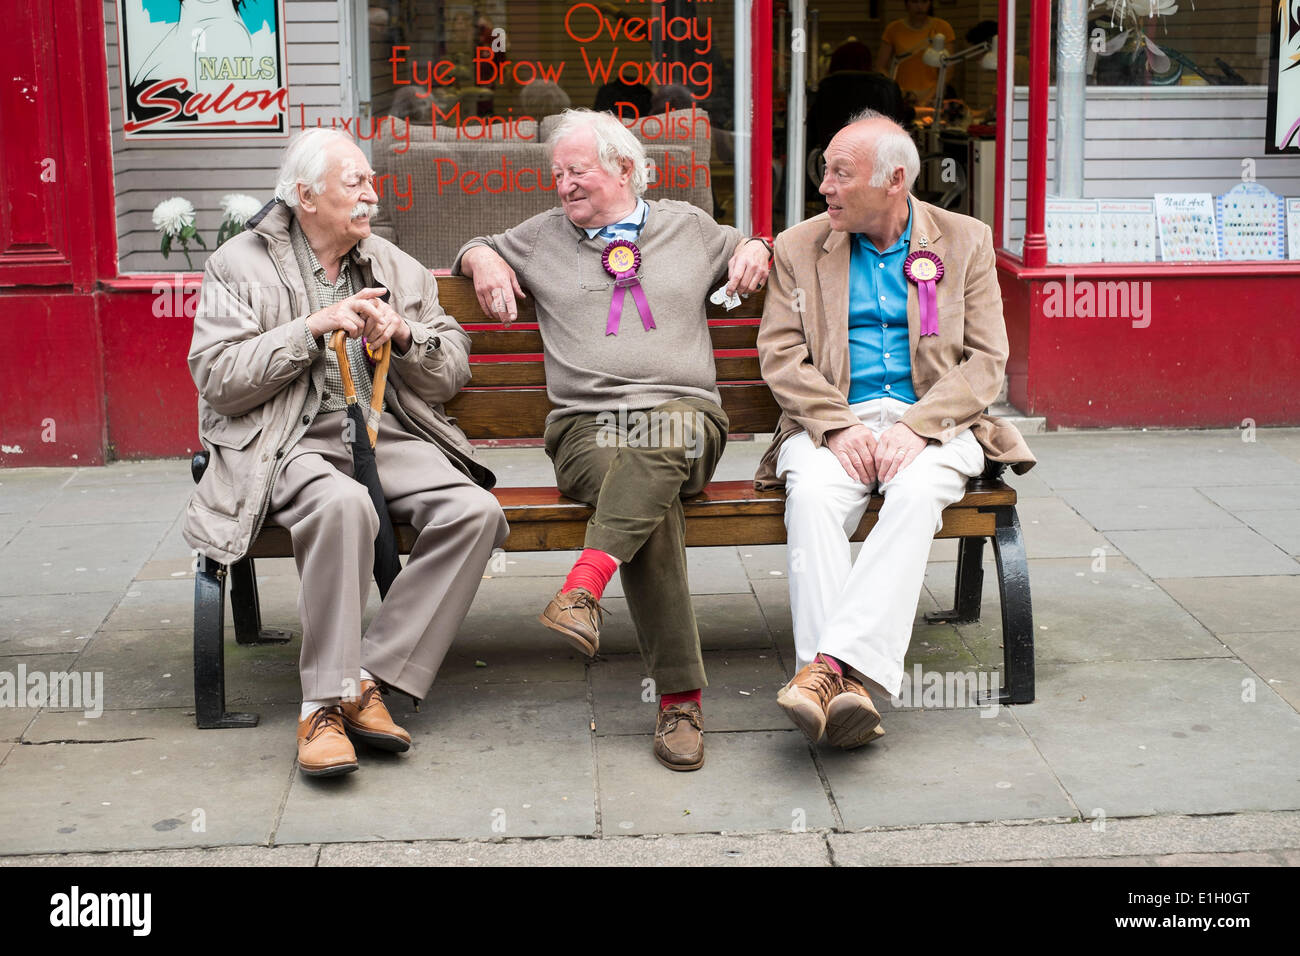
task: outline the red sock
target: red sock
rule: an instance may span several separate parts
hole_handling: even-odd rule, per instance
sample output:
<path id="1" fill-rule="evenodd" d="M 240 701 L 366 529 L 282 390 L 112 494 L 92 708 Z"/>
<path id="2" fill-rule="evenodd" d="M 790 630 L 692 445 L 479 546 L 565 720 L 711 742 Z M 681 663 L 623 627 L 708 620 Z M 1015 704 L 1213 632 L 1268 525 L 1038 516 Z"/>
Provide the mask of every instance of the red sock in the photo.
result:
<path id="1" fill-rule="evenodd" d="M 583 588 L 589 591 L 596 600 L 600 600 L 604 589 L 608 584 L 618 566 L 614 558 L 603 551 L 587 548 L 582 553 L 565 580 L 562 590 L 566 592 L 575 588 Z"/>
<path id="2" fill-rule="evenodd" d="M 817 657 L 823 662 L 832 668 L 838 674 L 843 676 L 843 667 L 841 662 L 831 656 L 824 654 L 818 654 Z"/>
<path id="3" fill-rule="evenodd" d="M 698 706 L 702 706 L 702 689 L 696 689 L 685 692 L 671 693 L 662 694 L 660 702 L 660 709 L 663 710 L 676 704 L 688 702 L 693 702 Z"/>

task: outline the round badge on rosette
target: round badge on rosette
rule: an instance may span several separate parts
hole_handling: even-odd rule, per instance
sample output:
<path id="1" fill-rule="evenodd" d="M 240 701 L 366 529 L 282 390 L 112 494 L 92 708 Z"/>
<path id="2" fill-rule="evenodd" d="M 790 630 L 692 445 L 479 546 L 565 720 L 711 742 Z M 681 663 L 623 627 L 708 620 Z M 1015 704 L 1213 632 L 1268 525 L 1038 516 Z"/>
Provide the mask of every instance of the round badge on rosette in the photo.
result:
<path id="1" fill-rule="evenodd" d="M 630 290 L 641 317 L 644 329 L 653 330 L 656 325 L 638 275 L 641 262 L 641 254 L 639 249 L 631 240 L 619 239 L 611 242 L 603 250 L 601 260 L 605 271 L 615 278 L 615 286 L 607 321 L 606 335 L 617 335 L 619 329 L 626 292 Z"/>
<path id="2" fill-rule="evenodd" d="M 920 322 L 920 335 L 938 335 L 936 285 L 944 276 L 944 265 L 938 255 L 928 250 L 918 250 L 909 254 L 904 262 L 904 273 L 907 279 L 918 287 Z"/>

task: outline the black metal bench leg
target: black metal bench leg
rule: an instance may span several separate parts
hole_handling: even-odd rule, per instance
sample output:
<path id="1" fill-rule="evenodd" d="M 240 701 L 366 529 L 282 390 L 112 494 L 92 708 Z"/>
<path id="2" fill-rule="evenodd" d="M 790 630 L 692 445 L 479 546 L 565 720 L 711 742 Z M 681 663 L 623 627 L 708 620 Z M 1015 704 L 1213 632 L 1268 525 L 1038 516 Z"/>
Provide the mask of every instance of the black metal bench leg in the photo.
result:
<path id="1" fill-rule="evenodd" d="M 1034 700 L 1034 636 L 1031 597 L 1026 554 L 1019 521 L 1014 506 L 996 509 L 996 533 L 994 539 L 994 551 L 997 565 L 1002 619 L 1002 634 L 1004 650 L 1004 683 L 998 696 L 999 702 L 1011 704 L 1030 703 Z"/>
<path id="2" fill-rule="evenodd" d="M 224 607 L 226 567 L 205 557 L 201 557 L 195 580 L 194 640 L 194 667 L 196 724 L 201 729 L 256 727 L 259 715 L 251 713 L 227 713 L 225 708 L 224 665 Z"/>
<path id="3" fill-rule="evenodd" d="M 231 604 L 237 643 L 246 645 L 283 644 L 292 639 L 294 633 L 281 629 L 264 629 L 261 625 L 260 604 L 257 587 L 254 559 L 247 557 L 230 566 Z"/>
<path id="4" fill-rule="evenodd" d="M 978 622 L 981 614 L 983 575 L 982 561 L 985 539 L 981 537 L 968 537 L 959 539 L 955 586 L 954 606 L 950 610 L 928 613 L 923 617 L 928 624 L 946 623 L 967 624 Z"/>

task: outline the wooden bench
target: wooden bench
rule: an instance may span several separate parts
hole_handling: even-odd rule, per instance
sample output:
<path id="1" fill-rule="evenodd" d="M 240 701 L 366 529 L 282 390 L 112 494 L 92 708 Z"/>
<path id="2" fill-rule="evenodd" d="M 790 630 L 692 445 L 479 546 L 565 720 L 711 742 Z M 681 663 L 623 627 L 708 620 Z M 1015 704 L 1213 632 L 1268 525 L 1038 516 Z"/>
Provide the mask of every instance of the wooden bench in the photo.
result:
<path id="1" fill-rule="evenodd" d="M 1026 557 L 1016 510 L 1016 492 L 1001 480 L 1003 466 L 991 462 L 982 477 L 972 480 L 964 498 L 945 510 L 939 538 L 960 538 L 953 609 L 925 616 L 929 623 L 972 623 L 981 617 L 984 541 L 992 541 L 998 572 L 1005 663 L 996 700 L 1003 703 L 1028 703 L 1034 699 L 1033 625 Z M 472 340 L 473 382 L 445 408 L 472 440 L 540 439 L 549 404 L 544 388 L 542 346 L 531 299 L 522 301 L 519 323 L 506 331 L 481 313 L 469 279 L 439 276 L 440 302 L 466 329 Z M 245 558 L 228 568 L 205 557 L 199 559 L 195 587 L 194 663 L 196 718 L 199 728 L 256 726 L 257 714 L 226 712 L 224 689 L 224 609 L 228 577 L 236 641 L 243 645 L 285 643 L 292 634 L 262 629 L 255 573 L 255 559 L 293 556 L 287 529 L 267 524 Z M 779 406 L 761 379 L 755 346 L 762 296 L 756 294 L 730 313 L 711 306 L 709 315 L 719 386 L 732 434 L 772 432 L 779 416 Z M 687 546 L 720 546 L 784 544 L 783 493 L 758 491 L 747 481 L 713 481 L 702 494 L 685 502 Z M 505 551 L 543 551 L 581 548 L 591 508 L 562 496 L 554 487 L 494 488 L 511 528 Z M 861 541 L 874 526 L 883 498 L 875 494 L 852 540 Z M 396 527 L 402 553 L 409 554 L 416 532 L 407 524 Z M 197 483 L 207 462 L 207 452 L 200 452 L 191 466 Z"/>

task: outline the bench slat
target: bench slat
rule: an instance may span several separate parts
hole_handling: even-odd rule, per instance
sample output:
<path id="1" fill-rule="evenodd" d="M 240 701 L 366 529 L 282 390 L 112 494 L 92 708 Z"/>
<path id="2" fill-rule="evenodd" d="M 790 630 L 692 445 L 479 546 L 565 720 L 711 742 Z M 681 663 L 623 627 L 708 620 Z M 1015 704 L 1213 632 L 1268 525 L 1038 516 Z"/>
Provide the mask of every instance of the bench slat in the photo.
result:
<path id="1" fill-rule="evenodd" d="M 440 306 L 462 325 L 500 322 L 496 317 L 485 314 L 479 305 L 474 292 L 472 280 L 463 277 L 439 276 L 437 280 Z M 706 309 L 707 319 L 715 320 L 757 319 L 761 317 L 766 288 L 742 300 L 739 306 L 729 312 L 722 306 L 708 303 Z M 526 299 L 516 299 L 518 323 L 533 323 L 537 322 L 534 298 L 530 297 Z"/>
<path id="2" fill-rule="evenodd" d="M 756 491 L 750 481 L 711 482 L 702 494 L 683 502 L 687 523 L 687 546 L 729 546 L 785 543 L 784 496 L 781 491 Z M 582 547 L 592 508 L 562 496 L 554 487 L 507 487 L 494 490 L 512 528 L 504 549 L 508 551 L 572 550 Z M 972 490 L 943 513 L 943 527 L 935 538 L 952 538 L 995 533 L 995 517 L 991 509 L 1016 505 L 1016 490 L 1000 482 Z M 293 554 L 288 530 L 270 523 L 263 528 L 250 555 L 255 558 L 287 557 Z M 884 498 L 873 494 L 866 513 L 851 540 L 862 541 L 875 524 Z M 408 555 L 415 539 L 414 530 L 407 524 L 396 525 L 400 551 Z"/>
<path id="3" fill-rule="evenodd" d="M 541 386 L 545 384 L 544 364 L 539 360 L 527 361 L 479 361 L 471 363 L 472 385 L 482 387 Z M 759 362 L 756 356 L 715 356 L 716 377 L 720 383 L 761 381 Z"/>

